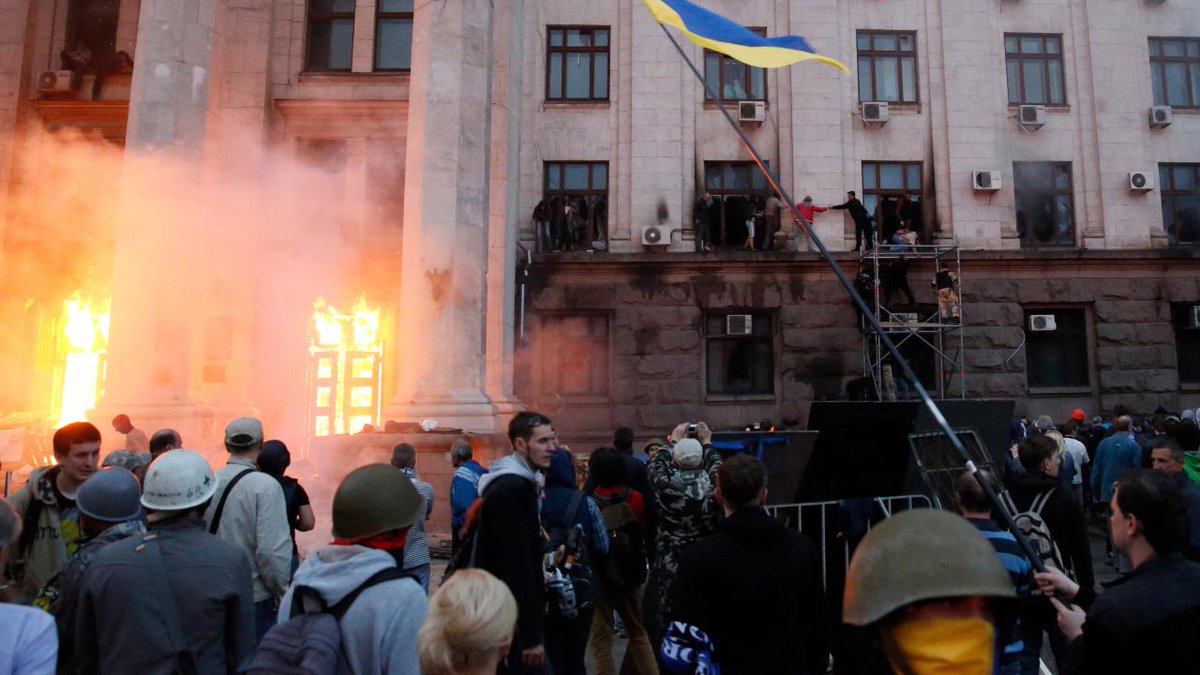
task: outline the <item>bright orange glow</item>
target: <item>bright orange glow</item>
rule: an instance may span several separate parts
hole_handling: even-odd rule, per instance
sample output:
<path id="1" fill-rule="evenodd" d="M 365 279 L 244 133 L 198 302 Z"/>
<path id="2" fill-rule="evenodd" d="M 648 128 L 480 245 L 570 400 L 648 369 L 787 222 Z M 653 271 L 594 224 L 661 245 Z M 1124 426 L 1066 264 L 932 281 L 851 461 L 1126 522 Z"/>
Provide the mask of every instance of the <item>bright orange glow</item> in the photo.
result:
<path id="1" fill-rule="evenodd" d="M 314 356 L 313 370 L 314 378 L 312 432 L 316 437 L 359 432 L 365 425 L 377 423 L 380 411 L 379 389 L 383 346 L 380 337 L 380 308 L 370 306 L 363 294 L 347 313 L 319 298 L 314 302 L 313 323 L 310 351 Z"/>
<path id="2" fill-rule="evenodd" d="M 110 316 L 108 299 L 95 303 L 83 298 L 77 293 L 63 303 L 64 308 L 60 323 L 59 351 L 62 356 L 61 393 L 58 426 L 85 420 L 86 411 L 94 408 L 101 392 L 104 375 L 104 359 L 107 348 Z"/>

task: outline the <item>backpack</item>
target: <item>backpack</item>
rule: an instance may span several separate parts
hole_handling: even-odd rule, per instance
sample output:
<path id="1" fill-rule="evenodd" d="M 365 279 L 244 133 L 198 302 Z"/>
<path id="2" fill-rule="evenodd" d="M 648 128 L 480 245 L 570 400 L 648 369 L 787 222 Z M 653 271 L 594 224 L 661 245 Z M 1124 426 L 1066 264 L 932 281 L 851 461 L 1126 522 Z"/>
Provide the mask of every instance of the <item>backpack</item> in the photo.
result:
<path id="1" fill-rule="evenodd" d="M 563 514 L 564 525 L 551 527 L 547 533 L 547 548 L 546 559 L 548 608 L 551 615 L 569 619 L 576 618 L 578 611 L 591 607 L 594 597 L 594 577 L 588 548 L 582 527 L 578 523 L 580 511 L 585 508 L 583 501 L 586 497 L 582 492 L 576 491 Z M 557 552 L 561 546 L 565 552 L 561 559 L 557 559 Z"/>
<path id="2" fill-rule="evenodd" d="M 609 537 L 609 552 L 600 570 L 602 581 L 607 588 L 619 591 L 628 591 L 638 588 L 647 579 L 647 560 L 643 530 L 629 502 L 632 490 L 626 486 L 621 493 L 610 498 L 596 496 Z"/>
<path id="3" fill-rule="evenodd" d="M 339 625 L 341 619 L 362 592 L 375 585 L 408 576 L 399 568 L 391 567 L 374 574 L 333 606 L 328 606 L 310 586 L 298 586 L 294 589 L 290 619 L 271 627 L 261 641 L 248 672 L 260 675 L 292 673 L 314 675 L 336 673 L 340 662 L 345 659 Z M 304 612 L 302 601 L 305 595 L 316 598 L 321 610 Z"/>
<path id="4" fill-rule="evenodd" d="M 1017 528 L 1029 542 L 1034 550 L 1045 565 L 1054 567 L 1074 577 L 1073 573 L 1063 563 L 1063 558 L 1046 523 L 1041 514 L 1046 504 L 1057 489 L 1056 487 L 1037 495 L 1027 511 L 1019 512 L 1008 493 L 1002 493 L 1006 508 L 1014 514 L 1013 519 Z"/>

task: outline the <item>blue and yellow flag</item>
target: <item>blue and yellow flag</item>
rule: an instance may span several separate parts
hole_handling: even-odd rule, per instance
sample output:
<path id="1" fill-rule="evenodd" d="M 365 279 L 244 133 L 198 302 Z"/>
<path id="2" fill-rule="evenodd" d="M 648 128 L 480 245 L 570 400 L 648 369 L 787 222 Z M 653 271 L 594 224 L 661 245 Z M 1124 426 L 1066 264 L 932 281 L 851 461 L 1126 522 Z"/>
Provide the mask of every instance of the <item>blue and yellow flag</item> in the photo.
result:
<path id="1" fill-rule="evenodd" d="M 764 68 L 784 67 L 800 61 L 811 60 L 829 64 L 849 74 L 849 69 L 837 60 L 817 54 L 803 37 L 794 35 L 768 38 L 760 36 L 747 28 L 722 16 L 697 6 L 686 0 L 642 0 L 658 22 L 676 27 L 695 43 L 707 48 L 727 55 L 749 65 Z"/>

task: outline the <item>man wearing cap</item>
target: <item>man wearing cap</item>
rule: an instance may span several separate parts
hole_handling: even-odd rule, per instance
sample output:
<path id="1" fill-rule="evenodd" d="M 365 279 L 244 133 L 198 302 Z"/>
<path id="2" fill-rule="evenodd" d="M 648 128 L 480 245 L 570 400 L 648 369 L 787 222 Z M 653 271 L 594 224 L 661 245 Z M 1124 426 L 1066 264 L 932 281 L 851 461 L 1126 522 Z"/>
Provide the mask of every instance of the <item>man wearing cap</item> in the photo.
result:
<path id="1" fill-rule="evenodd" d="M 307 558 L 297 571 L 293 584 L 281 602 L 278 619 L 281 623 L 305 611 L 320 609 L 315 599 L 302 593 L 296 601 L 296 589 L 303 586 L 313 590 L 327 608 L 338 604 L 362 588 L 338 622 L 344 654 L 353 673 L 420 673 L 416 639 L 427 610 L 427 597 L 418 580 L 400 571 L 409 530 L 420 516 L 422 498 L 408 477 L 387 464 L 372 464 L 358 468 L 346 476 L 335 493 L 332 509 L 334 542 Z M 270 638 L 262 645 L 265 651 L 272 642 Z"/>
<path id="2" fill-rule="evenodd" d="M 896 514 L 871 529 L 856 549 L 847 571 L 843 604 L 843 622 L 869 630 L 884 653 L 872 655 L 886 663 L 896 673 L 956 673 L 962 675 L 993 675 L 1005 624 L 997 618 L 1010 613 L 1003 603 L 1016 597 L 1014 586 L 998 555 L 978 529 L 952 512 L 930 509 L 913 509 Z M 869 663 L 871 655 L 855 654 Z"/>
<path id="3" fill-rule="evenodd" d="M 678 569 L 680 552 L 689 544 L 714 530 L 718 511 L 714 493 L 717 471 L 721 464 L 721 457 L 709 444 L 711 433 L 705 423 L 696 424 L 696 438 L 689 437 L 689 422 L 675 427 L 665 443 L 657 444 L 650 451 L 651 458 L 647 466 L 649 478 L 660 507 L 660 519 L 655 554 L 650 564 L 651 576 L 647 591 L 654 589 L 650 602 L 655 602 L 657 623 L 647 625 L 653 644 L 661 641 L 671 614 L 670 591 Z"/>
<path id="4" fill-rule="evenodd" d="M 62 570 L 43 587 L 33 605 L 48 611 L 54 617 L 58 628 L 59 641 L 58 672 L 74 672 L 74 644 L 76 612 L 83 576 L 98 552 L 106 546 L 131 535 L 145 534 L 140 503 L 141 487 L 135 475 L 123 468 L 111 467 L 92 475 L 79 489 L 76 500 L 80 515 L 80 524 L 85 542 Z"/>
<path id="5" fill-rule="evenodd" d="M 275 622 L 276 600 L 286 592 L 290 580 L 291 564 L 291 542 L 286 510 L 286 500 L 279 482 L 267 474 L 257 470 L 257 458 L 262 448 L 263 430 L 260 420 L 246 417 L 233 420 L 226 428 L 225 445 L 230 457 L 225 466 L 217 472 L 218 486 L 215 495 L 204 516 L 209 532 L 245 550 L 251 562 L 256 622 L 256 640 L 260 639 Z"/>
<path id="6" fill-rule="evenodd" d="M 201 516 L 216 492 L 217 480 L 211 468 L 201 455 L 187 450 L 173 450 L 161 456 L 148 468 L 141 505 L 148 510 L 147 535 L 126 537 L 99 550 L 84 575 L 76 617 L 75 664 L 79 673 L 207 673 L 240 672 L 247 666 L 254 649 L 254 614 L 250 564 L 243 550 L 206 532 Z"/>

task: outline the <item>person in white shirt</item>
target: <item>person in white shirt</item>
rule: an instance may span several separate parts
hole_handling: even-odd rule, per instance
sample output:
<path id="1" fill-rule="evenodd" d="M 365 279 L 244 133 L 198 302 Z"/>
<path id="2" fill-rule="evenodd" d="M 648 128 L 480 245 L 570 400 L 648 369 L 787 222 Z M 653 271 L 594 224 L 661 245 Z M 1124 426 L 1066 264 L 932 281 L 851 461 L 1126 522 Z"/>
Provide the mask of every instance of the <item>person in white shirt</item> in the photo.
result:
<path id="1" fill-rule="evenodd" d="M 1078 437 L 1078 423 L 1073 420 L 1064 425 L 1062 431 L 1064 438 L 1065 451 L 1072 456 L 1076 469 L 1071 486 L 1072 495 L 1083 505 L 1083 466 L 1090 463 L 1090 457 L 1085 445 Z"/>

